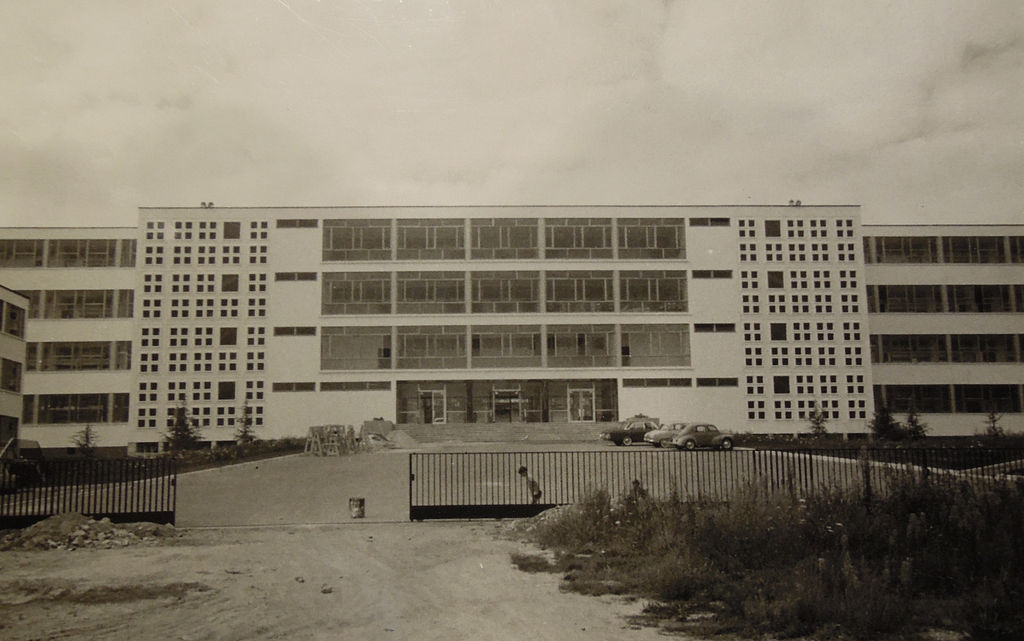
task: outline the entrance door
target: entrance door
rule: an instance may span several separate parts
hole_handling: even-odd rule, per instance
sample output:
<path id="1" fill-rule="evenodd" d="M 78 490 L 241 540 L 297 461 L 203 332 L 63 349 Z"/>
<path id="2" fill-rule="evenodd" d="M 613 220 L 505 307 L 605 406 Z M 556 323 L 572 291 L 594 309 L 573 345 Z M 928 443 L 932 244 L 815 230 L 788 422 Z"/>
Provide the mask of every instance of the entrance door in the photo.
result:
<path id="1" fill-rule="evenodd" d="M 570 422 L 590 422 L 594 421 L 594 388 L 570 388 L 568 391 L 568 398 L 569 418 Z"/>
<path id="2" fill-rule="evenodd" d="M 507 421 L 508 422 L 513 422 L 521 420 L 521 405 L 522 401 L 519 389 L 493 389 L 493 416 L 495 422 Z"/>
<path id="3" fill-rule="evenodd" d="M 430 423 L 437 424 L 446 422 L 446 399 L 444 389 L 437 391 L 421 391 L 420 396 L 421 408 L 425 423 Z"/>

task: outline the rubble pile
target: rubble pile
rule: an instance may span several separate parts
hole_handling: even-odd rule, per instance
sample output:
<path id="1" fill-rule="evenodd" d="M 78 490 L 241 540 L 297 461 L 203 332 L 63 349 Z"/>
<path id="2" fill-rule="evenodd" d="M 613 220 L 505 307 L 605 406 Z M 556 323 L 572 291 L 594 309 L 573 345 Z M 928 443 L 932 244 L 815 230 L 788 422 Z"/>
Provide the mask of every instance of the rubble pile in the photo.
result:
<path id="1" fill-rule="evenodd" d="M 77 548 L 113 548 L 141 544 L 151 544 L 177 536 L 177 532 L 173 526 L 147 522 L 115 524 L 107 518 L 96 520 L 78 513 L 65 513 L 50 517 L 24 529 L 11 531 L 0 536 L 0 550 L 20 549 L 37 550 L 73 550 Z"/>

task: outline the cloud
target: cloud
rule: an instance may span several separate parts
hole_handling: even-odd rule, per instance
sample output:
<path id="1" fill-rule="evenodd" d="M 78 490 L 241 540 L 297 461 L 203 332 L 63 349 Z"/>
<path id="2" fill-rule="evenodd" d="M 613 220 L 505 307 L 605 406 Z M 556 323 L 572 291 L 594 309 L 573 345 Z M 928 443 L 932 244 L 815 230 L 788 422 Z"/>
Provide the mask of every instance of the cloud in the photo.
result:
<path id="1" fill-rule="evenodd" d="M 868 221 L 961 220 L 965 208 L 982 208 L 987 221 L 1014 221 L 1021 217 L 1024 95 L 1021 85 L 1023 10 L 1015 0 L 911 0 L 899 3 L 790 0 L 770 3 L 692 0 L 687 2 L 593 0 L 579 3 L 416 0 L 337 3 L 292 0 L 263 2 L 178 0 L 130 5 L 108 0 L 81 6 L 43 0 L 0 6 L 0 75 L 10 91 L 0 98 L 0 224 L 21 224 L 43 215 L 54 224 L 134 224 L 136 206 L 192 204 L 208 199 L 224 205 L 626 203 L 862 202 Z"/>

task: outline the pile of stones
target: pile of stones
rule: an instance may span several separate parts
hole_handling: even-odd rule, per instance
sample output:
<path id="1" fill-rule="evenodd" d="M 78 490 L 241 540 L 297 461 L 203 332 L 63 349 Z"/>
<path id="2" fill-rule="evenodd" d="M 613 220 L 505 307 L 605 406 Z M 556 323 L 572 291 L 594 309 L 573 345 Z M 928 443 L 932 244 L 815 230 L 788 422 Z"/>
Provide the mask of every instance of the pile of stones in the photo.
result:
<path id="1" fill-rule="evenodd" d="M 4 532 L 0 532 L 0 550 L 24 549 L 29 550 L 73 550 L 79 548 L 114 548 L 142 544 L 154 544 L 176 537 L 178 533 L 173 526 L 147 522 L 114 524 L 107 517 L 98 521 L 78 513 L 66 513 L 53 516 L 23 529 Z"/>

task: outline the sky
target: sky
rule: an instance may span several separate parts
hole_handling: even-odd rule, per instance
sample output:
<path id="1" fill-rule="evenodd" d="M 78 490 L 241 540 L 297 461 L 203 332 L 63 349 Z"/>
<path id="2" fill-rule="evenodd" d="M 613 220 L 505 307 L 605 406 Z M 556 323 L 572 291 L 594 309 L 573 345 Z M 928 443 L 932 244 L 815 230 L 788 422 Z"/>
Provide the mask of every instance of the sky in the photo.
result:
<path id="1" fill-rule="evenodd" d="M 139 206 L 238 206 L 562 204 L 786 204 L 860 204 L 864 223 L 1024 223 L 1024 4 L 1018 0 L 619 0 L 150 0 L 33 0 L 0 2 L 0 225 L 134 226 Z"/>

